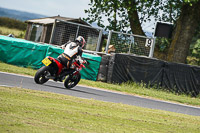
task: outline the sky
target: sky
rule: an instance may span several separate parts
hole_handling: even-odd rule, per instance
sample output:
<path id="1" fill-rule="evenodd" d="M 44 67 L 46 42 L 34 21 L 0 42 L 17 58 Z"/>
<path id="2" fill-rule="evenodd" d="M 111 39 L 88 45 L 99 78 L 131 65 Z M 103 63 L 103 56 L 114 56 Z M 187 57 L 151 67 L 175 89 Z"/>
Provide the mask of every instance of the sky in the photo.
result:
<path id="1" fill-rule="evenodd" d="M 90 0 L 0 0 L 0 7 L 12 9 L 34 13 L 40 14 L 48 16 L 56 16 L 58 15 L 66 17 L 77 18 L 82 17 L 80 18 L 87 17 L 87 14 L 84 13 L 84 9 L 88 9 L 89 7 Z"/>
<path id="2" fill-rule="evenodd" d="M 84 11 L 85 9 L 89 9 L 91 7 L 88 5 L 90 2 L 90 0 L 0 0 L 0 7 L 22 11 L 30 12 L 31 13 L 35 13 L 47 16 L 55 16 L 59 15 L 65 17 L 77 18 L 81 17 L 82 18 L 86 18 L 87 16 L 87 15 Z M 143 27 L 146 31 L 152 32 L 152 24 L 144 24 Z M 104 25 L 108 25 L 108 22 L 104 21 Z"/>

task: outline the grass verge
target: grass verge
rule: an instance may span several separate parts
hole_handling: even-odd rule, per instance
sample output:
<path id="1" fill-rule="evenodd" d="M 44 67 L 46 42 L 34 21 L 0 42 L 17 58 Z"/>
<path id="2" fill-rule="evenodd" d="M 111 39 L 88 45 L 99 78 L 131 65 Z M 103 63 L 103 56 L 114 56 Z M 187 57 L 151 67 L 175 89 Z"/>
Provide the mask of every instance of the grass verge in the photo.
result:
<path id="1" fill-rule="evenodd" d="M 179 95 L 169 92 L 152 88 L 146 88 L 140 84 L 133 83 L 129 84 L 119 84 L 121 85 L 115 84 L 111 84 L 99 82 L 96 82 L 88 80 L 84 80 L 82 79 L 79 84 L 93 87 L 101 88 L 109 90 L 118 91 L 131 94 L 143 96 L 163 100 L 174 102 L 182 103 L 190 105 L 200 106 L 200 97 L 194 98 L 184 95 Z M 0 71 L 7 72 L 16 73 L 26 75 L 34 76 L 36 70 L 30 69 L 32 68 L 27 68 L 19 67 L 0 62 Z"/>
<path id="2" fill-rule="evenodd" d="M 24 38 L 25 36 L 25 31 L 11 28 L 7 28 L 7 27 L 0 26 L 0 34 L 5 35 L 13 34 L 15 37 L 20 38 Z"/>
<path id="3" fill-rule="evenodd" d="M 146 133 L 160 132 L 164 133 L 171 132 L 184 133 L 182 132 L 195 133 L 199 133 L 200 129 L 200 117 L 192 116 L 181 114 L 138 107 L 127 105 L 115 103 L 111 103 L 98 101 L 91 99 L 83 99 L 70 96 L 26 89 L 16 88 L 0 87 L 0 132 L 60 132 L 58 133 L 65 132 L 88 132 L 86 133 L 93 132 L 101 133 L 116 132 L 148 132 Z"/>

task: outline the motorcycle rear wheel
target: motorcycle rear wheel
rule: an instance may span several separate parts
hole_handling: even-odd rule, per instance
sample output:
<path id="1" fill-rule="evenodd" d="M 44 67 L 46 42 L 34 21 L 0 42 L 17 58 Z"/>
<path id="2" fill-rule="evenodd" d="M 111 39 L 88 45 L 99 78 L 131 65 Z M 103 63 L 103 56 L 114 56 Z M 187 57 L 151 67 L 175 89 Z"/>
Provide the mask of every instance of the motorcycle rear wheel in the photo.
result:
<path id="1" fill-rule="evenodd" d="M 75 87 L 79 82 L 81 78 L 81 74 L 79 72 L 78 74 L 70 76 L 67 77 L 64 83 L 65 88 L 69 89 Z"/>
<path id="2" fill-rule="evenodd" d="M 38 84 L 43 84 L 49 80 L 50 79 L 48 79 L 44 77 L 49 73 L 49 69 L 51 68 L 44 66 L 40 68 L 36 73 L 34 77 L 34 81 Z"/>

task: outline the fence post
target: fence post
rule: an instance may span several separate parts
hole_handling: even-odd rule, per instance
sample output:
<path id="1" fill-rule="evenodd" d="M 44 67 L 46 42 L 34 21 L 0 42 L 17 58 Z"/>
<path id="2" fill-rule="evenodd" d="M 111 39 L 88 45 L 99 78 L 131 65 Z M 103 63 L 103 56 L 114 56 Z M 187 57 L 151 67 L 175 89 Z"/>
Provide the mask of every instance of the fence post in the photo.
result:
<path id="1" fill-rule="evenodd" d="M 154 51 L 156 38 L 154 36 L 153 39 L 153 44 L 151 46 L 149 56 L 151 58 L 153 58 Z"/>
<path id="2" fill-rule="evenodd" d="M 53 26 L 51 35 L 49 43 L 52 44 L 53 43 L 54 33 L 55 35 L 55 30 L 57 19 L 55 19 Z"/>
<path id="3" fill-rule="evenodd" d="M 80 26 L 78 24 L 76 35 L 75 39 L 78 37 L 79 29 Z"/>
<path id="4" fill-rule="evenodd" d="M 97 44 L 96 51 L 100 52 L 98 51 L 100 51 L 100 47 L 102 38 L 103 30 L 101 29 L 99 33 L 98 41 Z"/>
<path id="5" fill-rule="evenodd" d="M 108 49 L 109 47 L 112 34 L 112 32 L 113 31 L 109 30 L 109 33 L 106 46 L 106 53 L 108 53 Z"/>

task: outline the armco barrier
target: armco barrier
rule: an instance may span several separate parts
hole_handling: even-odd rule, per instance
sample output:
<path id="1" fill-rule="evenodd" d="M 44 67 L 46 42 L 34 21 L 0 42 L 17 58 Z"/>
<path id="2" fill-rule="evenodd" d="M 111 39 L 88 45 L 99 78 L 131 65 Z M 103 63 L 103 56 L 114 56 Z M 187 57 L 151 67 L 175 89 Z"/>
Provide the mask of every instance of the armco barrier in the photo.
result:
<path id="1" fill-rule="evenodd" d="M 0 60 L 3 62 L 19 66 L 26 67 L 30 67 L 36 69 L 37 69 L 43 66 L 43 63 L 42 65 L 41 60 L 45 58 L 47 56 L 51 56 L 55 58 L 60 54 L 64 51 L 63 50 L 54 46 L 46 44 L 42 44 L 36 43 L 29 41 L 21 39 L 13 38 L 5 36 L 0 36 Z M 90 64 L 91 65 L 86 65 L 86 69 L 84 69 L 81 71 L 82 77 L 83 79 L 96 80 L 98 73 L 99 68 L 101 60 L 101 57 L 99 56 L 83 53 L 83 57 L 89 60 Z"/>

